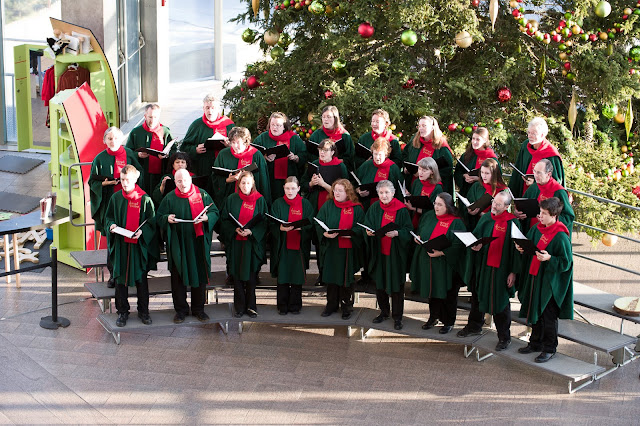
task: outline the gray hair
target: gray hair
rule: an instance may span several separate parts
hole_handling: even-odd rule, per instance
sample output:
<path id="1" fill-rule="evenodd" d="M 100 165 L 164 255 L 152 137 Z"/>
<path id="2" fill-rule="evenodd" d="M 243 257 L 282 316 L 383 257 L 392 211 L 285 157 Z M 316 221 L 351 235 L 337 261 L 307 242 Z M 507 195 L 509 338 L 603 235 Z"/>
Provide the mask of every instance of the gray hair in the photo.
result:
<path id="1" fill-rule="evenodd" d="M 534 117 L 528 124 L 528 130 L 530 130 L 536 128 L 540 130 L 543 134 L 545 138 L 547 136 L 549 131 L 547 123 L 545 119 L 541 117 Z"/>
<path id="2" fill-rule="evenodd" d="M 380 192 L 379 191 L 384 188 L 388 188 L 391 191 L 392 195 L 395 195 L 395 188 L 392 182 L 388 180 L 381 180 L 376 186 L 376 192 Z"/>
<path id="3" fill-rule="evenodd" d="M 203 104 L 206 103 L 210 102 L 214 103 L 218 103 L 218 98 L 211 93 L 207 93 L 209 94 L 206 94 L 203 100 Z"/>
<path id="4" fill-rule="evenodd" d="M 504 204 L 505 206 L 509 206 L 511 203 L 513 198 L 509 192 L 510 191 L 505 190 L 500 192 L 495 196 L 502 195 L 504 198 Z"/>
<path id="5" fill-rule="evenodd" d="M 550 160 L 549 160 L 545 158 L 537 162 L 544 164 L 546 174 L 547 173 L 552 173 L 554 169 L 553 165 Z"/>
<path id="6" fill-rule="evenodd" d="M 149 103 L 144 107 L 145 113 L 149 110 L 151 109 L 154 110 L 160 110 L 161 108 L 159 104 L 155 103 Z"/>
<path id="7" fill-rule="evenodd" d="M 431 170 L 432 174 L 431 178 L 429 179 L 431 183 L 437 183 L 441 181 L 441 177 L 439 171 L 436 161 L 431 157 L 425 157 L 418 161 L 417 165 L 422 168 Z"/>
<path id="8" fill-rule="evenodd" d="M 113 126 L 105 130 L 104 134 L 103 135 L 103 143 L 106 138 L 108 134 L 113 133 L 116 138 L 120 138 L 120 140 L 123 136 L 123 132 L 118 128 L 119 127 Z"/>

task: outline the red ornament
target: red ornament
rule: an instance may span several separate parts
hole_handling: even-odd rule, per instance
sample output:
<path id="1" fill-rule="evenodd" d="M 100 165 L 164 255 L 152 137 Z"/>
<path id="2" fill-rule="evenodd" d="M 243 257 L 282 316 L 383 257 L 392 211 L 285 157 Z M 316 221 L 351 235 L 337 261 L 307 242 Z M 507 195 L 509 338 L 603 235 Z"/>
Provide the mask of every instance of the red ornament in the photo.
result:
<path id="1" fill-rule="evenodd" d="M 251 89 L 253 89 L 259 86 L 259 82 L 257 77 L 253 75 L 247 78 L 247 86 Z"/>
<path id="2" fill-rule="evenodd" d="M 448 130 L 452 132 L 456 130 L 458 126 L 458 123 L 452 123 L 448 125 Z"/>
<path id="3" fill-rule="evenodd" d="M 325 99 L 329 99 L 329 98 L 333 97 L 333 92 L 329 90 L 324 91 Z"/>
<path id="4" fill-rule="evenodd" d="M 471 0 L 471 4 L 472 6 L 477 8 L 479 5 L 480 1 L 478 0 Z"/>
<path id="5" fill-rule="evenodd" d="M 498 89 L 497 93 L 497 97 L 499 101 L 503 103 L 507 102 L 511 99 L 512 95 L 511 90 L 507 87 L 503 87 Z"/>
<path id="6" fill-rule="evenodd" d="M 372 25 L 368 22 L 364 22 L 360 24 L 358 28 L 358 33 L 364 38 L 368 38 L 374 35 L 374 29 Z"/>
<path id="7" fill-rule="evenodd" d="M 401 86 L 405 89 L 410 89 L 414 87 L 415 85 L 415 80 L 413 79 L 408 79 L 406 83 Z"/>

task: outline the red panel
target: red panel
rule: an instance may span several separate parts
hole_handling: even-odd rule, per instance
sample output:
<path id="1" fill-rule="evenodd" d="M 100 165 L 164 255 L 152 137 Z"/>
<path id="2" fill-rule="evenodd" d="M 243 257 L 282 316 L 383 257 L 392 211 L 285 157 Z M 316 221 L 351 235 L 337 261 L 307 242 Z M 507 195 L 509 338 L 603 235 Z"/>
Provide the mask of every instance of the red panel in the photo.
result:
<path id="1" fill-rule="evenodd" d="M 105 149 L 103 141 L 103 135 L 107 128 L 107 122 L 103 112 L 93 92 L 88 84 L 84 83 L 67 99 L 62 103 L 69 121 L 68 125 L 75 141 L 79 162 L 92 162 L 96 155 Z M 90 193 L 88 182 L 91 166 L 81 166 L 84 189 L 85 209 L 85 220 L 89 221 L 91 217 L 90 204 Z M 86 228 L 86 249 L 93 250 L 94 246 L 93 236 L 95 231 L 92 225 Z M 100 248 L 106 248 L 106 239 L 101 237 Z"/>

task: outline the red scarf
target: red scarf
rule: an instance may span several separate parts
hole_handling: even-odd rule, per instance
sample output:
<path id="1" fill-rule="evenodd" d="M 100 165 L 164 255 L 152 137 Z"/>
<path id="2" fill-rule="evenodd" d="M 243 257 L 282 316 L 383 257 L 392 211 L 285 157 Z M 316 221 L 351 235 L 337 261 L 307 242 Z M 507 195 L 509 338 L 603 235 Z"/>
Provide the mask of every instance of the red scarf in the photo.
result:
<path id="1" fill-rule="evenodd" d="M 453 215 L 447 214 L 446 213 L 438 217 L 436 214 L 437 223 L 432 232 L 429 239 L 435 238 L 441 235 L 446 235 L 451 224 L 455 219 L 458 219 L 458 217 Z"/>
<path id="2" fill-rule="evenodd" d="M 514 215 L 505 210 L 502 214 L 497 215 L 491 214 L 491 217 L 494 222 L 492 237 L 497 237 L 497 239 L 492 241 L 489 248 L 487 258 L 487 266 L 498 268 L 500 267 L 502 254 L 509 220 L 515 219 Z"/>
<path id="3" fill-rule="evenodd" d="M 322 129 L 326 136 L 330 139 L 335 142 L 341 139 L 343 134 L 345 133 L 345 130 L 341 128 L 336 128 L 332 130 L 330 130 L 323 126 Z"/>
<path id="4" fill-rule="evenodd" d="M 108 154 L 114 157 L 114 163 L 113 178 L 116 179 L 120 177 L 120 173 L 122 168 L 127 164 L 127 158 L 125 148 L 121 145 L 115 152 L 107 148 L 106 151 Z M 114 186 L 114 193 L 123 189 L 120 183 L 119 183 Z"/>
<path id="5" fill-rule="evenodd" d="M 387 129 L 385 129 L 382 133 L 378 134 L 372 130 L 371 132 L 371 136 L 374 142 L 379 138 L 383 138 L 390 142 L 396 138 L 393 134 L 391 130 Z"/>
<path id="6" fill-rule="evenodd" d="M 537 198 L 539 204 L 543 200 L 553 197 L 556 191 L 564 190 L 564 187 L 560 184 L 552 177 L 551 177 L 549 181 L 544 185 L 537 184 L 540 192 Z M 532 227 L 538 223 L 538 219 L 538 217 L 531 218 L 530 227 Z"/>
<path id="7" fill-rule="evenodd" d="M 422 137 L 420 137 L 420 141 L 423 146 L 420 151 L 416 163 L 417 163 L 423 158 L 432 157 L 436 149 L 433 145 L 433 139 L 426 140 Z M 440 147 L 441 148 L 447 148 L 453 156 L 453 152 L 452 150 L 446 141 L 442 141 Z"/>
<path id="8" fill-rule="evenodd" d="M 237 193 L 242 201 L 240 211 L 238 217 L 238 221 L 243 225 L 245 225 L 253 218 L 255 210 L 257 200 L 262 196 L 258 191 L 254 190 L 248 195 L 245 195 L 242 191 L 238 190 Z M 236 233 L 236 240 L 247 240 L 249 237 L 244 237 Z"/>
<path id="9" fill-rule="evenodd" d="M 343 202 L 339 202 L 334 199 L 334 205 L 342 210 L 341 211 L 338 228 L 341 229 L 352 229 L 354 224 L 355 205 L 361 205 L 348 200 Z M 338 237 L 338 244 L 339 248 L 352 248 L 352 242 L 350 238 Z"/>
<path id="10" fill-rule="evenodd" d="M 196 186 L 192 184 L 188 192 L 183 193 L 177 188 L 175 189 L 175 193 L 178 198 L 188 199 L 189 204 L 191 212 L 191 219 L 195 219 L 204 209 L 204 205 L 202 197 L 200 191 Z M 202 223 L 194 224 L 194 228 L 196 237 L 203 236 L 204 234 L 203 227 Z"/>
<path id="11" fill-rule="evenodd" d="M 317 207 L 318 211 L 326 201 L 328 196 L 328 192 L 322 188 L 320 188 L 318 194 L 318 198 Z M 323 162 L 322 160 L 318 160 L 320 166 L 329 166 L 338 165 L 343 162 L 337 157 L 332 157 L 332 160 L 328 162 Z"/>
<path id="12" fill-rule="evenodd" d="M 480 168 L 482 164 L 486 159 L 493 158 L 497 159 L 497 156 L 492 148 L 485 148 L 487 149 L 482 149 L 478 150 L 474 149 L 473 150 L 477 158 L 476 163 L 474 168 Z"/>
<path id="13" fill-rule="evenodd" d="M 202 119 L 205 125 L 213 130 L 215 135 L 216 131 L 222 135 L 226 137 L 227 135 L 227 131 L 226 127 L 231 124 L 234 124 L 232 120 L 227 117 L 222 115 L 218 117 L 215 121 L 209 121 L 204 113 Z"/>
<path id="14" fill-rule="evenodd" d="M 556 148 L 547 140 L 545 138 L 536 150 L 533 148 L 530 143 L 527 143 L 527 148 L 532 157 L 530 162 L 525 173 L 528 174 L 532 174 L 534 166 L 542 159 L 556 156 L 560 158 L 560 155 Z M 523 194 L 527 191 L 528 185 L 525 183 L 523 186 Z"/>
<path id="15" fill-rule="evenodd" d="M 288 176 L 288 161 L 289 161 L 287 157 L 283 157 L 275 160 L 274 165 L 274 179 L 286 179 Z M 290 139 L 295 136 L 295 132 L 291 131 L 284 132 L 278 136 L 273 135 L 269 129 L 269 136 L 272 140 L 276 141 L 278 145 L 285 144 L 289 150 L 290 148 Z"/>
<path id="16" fill-rule="evenodd" d="M 243 152 L 239 154 L 234 151 L 233 147 L 230 147 L 230 151 L 233 156 L 238 159 L 237 169 L 243 168 L 247 166 L 252 164 L 253 155 L 257 150 L 255 147 L 249 146 Z"/>
<path id="17" fill-rule="evenodd" d="M 148 132 L 151 133 L 152 137 L 150 145 L 150 148 L 155 150 L 162 151 L 164 148 L 163 142 L 164 132 L 162 124 L 158 124 L 154 129 L 150 129 L 145 120 L 143 123 L 143 129 Z M 148 159 L 149 167 L 149 174 L 160 174 L 161 172 L 162 160 L 154 155 L 149 155 Z"/>
<path id="18" fill-rule="evenodd" d="M 392 198 L 392 200 L 386 205 L 381 202 L 379 203 L 380 207 L 383 211 L 382 219 L 380 226 L 382 227 L 390 223 L 395 222 L 397 213 L 397 211 L 405 207 L 404 203 L 400 202 L 397 198 Z M 392 238 L 385 236 L 381 237 L 381 251 L 383 255 L 389 256 L 392 242 Z"/>
<path id="19" fill-rule="evenodd" d="M 136 184 L 134 189 L 128 194 L 123 190 L 122 191 L 123 196 L 127 202 L 126 224 L 125 228 L 130 231 L 135 231 L 140 224 L 141 199 L 145 192 Z M 138 240 L 125 237 L 123 241 L 133 244 L 137 244 Z"/>
<path id="20" fill-rule="evenodd" d="M 302 197 L 298 193 L 293 199 L 289 199 L 286 195 L 283 198 L 285 202 L 289 205 L 289 209 L 287 221 L 292 222 L 302 220 L 303 216 Z M 301 232 L 298 230 L 292 230 L 286 233 L 286 245 L 288 250 L 300 250 L 301 244 Z"/>
<path id="21" fill-rule="evenodd" d="M 536 246 L 540 250 L 544 250 L 550 243 L 553 239 L 559 232 L 563 232 L 569 235 L 569 232 L 567 228 L 563 223 L 558 220 L 557 219 L 555 223 L 548 227 L 545 226 L 538 222 L 538 229 L 542 234 Z M 537 276 L 541 262 L 537 258 L 537 256 L 533 255 L 531 263 L 529 270 L 529 275 Z"/>

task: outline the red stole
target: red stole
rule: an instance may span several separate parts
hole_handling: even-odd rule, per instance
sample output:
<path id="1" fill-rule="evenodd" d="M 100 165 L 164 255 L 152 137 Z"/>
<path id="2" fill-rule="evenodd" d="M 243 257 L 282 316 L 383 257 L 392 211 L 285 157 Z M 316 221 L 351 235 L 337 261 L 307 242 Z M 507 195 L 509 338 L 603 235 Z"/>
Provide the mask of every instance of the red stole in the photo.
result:
<path id="1" fill-rule="evenodd" d="M 372 129 L 371 134 L 371 136 L 374 142 L 379 138 L 383 138 L 390 142 L 396 138 L 393 134 L 391 130 L 385 128 L 384 132 L 383 132 L 379 134 L 375 132 Z"/>
<path id="2" fill-rule="evenodd" d="M 545 226 L 540 223 L 537 224 L 538 229 L 542 234 L 536 246 L 540 250 L 544 250 L 550 243 L 553 239 L 559 232 L 563 232 L 569 235 L 569 232 L 567 228 L 563 223 L 557 220 L 554 224 L 548 227 Z M 537 258 L 537 256 L 533 255 L 529 270 L 529 275 L 537 276 L 541 262 Z"/>
<path id="3" fill-rule="evenodd" d="M 249 195 L 245 195 L 242 191 L 238 190 L 238 194 L 242 202 L 240 210 L 238 217 L 238 221 L 243 225 L 245 225 L 253 218 L 257 201 L 262 195 L 258 192 L 254 190 Z M 244 237 L 236 233 L 235 240 L 247 240 L 249 237 Z"/>
<path id="4" fill-rule="evenodd" d="M 453 215 L 447 214 L 446 213 L 438 217 L 436 214 L 437 223 L 432 232 L 429 239 L 435 238 L 441 235 L 446 235 L 451 224 L 455 219 L 458 219 L 458 217 Z"/>
<path id="5" fill-rule="evenodd" d="M 508 221 L 513 219 L 516 217 L 505 210 L 504 212 L 498 215 L 491 214 L 491 217 L 494 222 L 492 237 L 497 237 L 497 239 L 492 241 L 490 244 L 487 257 L 487 266 L 498 268 L 500 267 L 502 254 L 508 225 Z"/>
<path id="6" fill-rule="evenodd" d="M 553 197 L 556 191 L 560 190 L 564 190 L 564 187 L 560 184 L 552 177 L 551 177 L 549 181 L 544 185 L 537 184 L 540 192 L 537 198 L 539 204 L 543 200 Z M 530 227 L 533 227 L 538 221 L 538 217 L 533 217 L 530 222 Z"/>
<path id="7" fill-rule="evenodd" d="M 120 177 L 120 173 L 122 168 L 127 164 L 126 149 L 121 145 L 118 150 L 114 152 L 107 148 L 106 151 L 108 154 L 114 157 L 114 163 L 113 178 L 116 179 Z M 114 186 L 114 193 L 123 189 L 120 183 L 119 183 Z"/>
<path id="8" fill-rule="evenodd" d="M 320 211 L 319 210 L 326 201 L 328 196 L 328 192 L 320 187 L 318 194 L 317 210 Z M 343 161 L 336 157 L 333 157 L 331 161 L 327 162 L 323 162 L 322 160 L 318 160 L 320 166 L 328 166 L 339 165 Z"/>
<path id="9" fill-rule="evenodd" d="M 332 130 L 330 130 L 323 126 L 322 129 L 326 136 L 330 139 L 335 142 L 341 139 L 343 134 L 345 133 L 345 130 L 341 128 L 336 128 Z"/>
<path id="10" fill-rule="evenodd" d="M 253 155 L 258 150 L 254 147 L 250 146 L 243 152 L 239 154 L 234 151 L 233 147 L 230 147 L 230 151 L 233 156 L 238 159 L 238 163 L 236 168 L 239 169 L 247 166 L 252 164 Z"/>
<path id="11" fill-rule="evenodd" d="M 416 161 L 417 164 L 422 158 L 431 157 L 432 157 L 433 153 L 434 153 L 435 149 L 433 146 L 433 141 L 432 139 L 426 140 L 422 137 L 420 137 L 420 141 L 422 145 Z"/>
<path id="12" fill-rule="evenodd" d="M 383 211 L 382 219 L 380 226 L 382 227 L 390 223 L 395 222 L 397 213 L 397 211 L 405 207 L 404 203 L 400 202 L 397 198 L 392 198 L 392 200 L 386 205 L 381 202 L 379 203 L 380 207 Z M 389 256 L 392 242 L 392 238 L 385 236 L 381 237 L 381 251 L 383 255 Z"/>
<path id="13" fill-rule="evenodd" d="M 493 158 L 497 159 L 497 156 L 492 148 L 487 148 L 483 150 L 479 150 L 473 149 L 473 150 L 477 158 L 476 163 L 474 168 L 480 168 L 482 164 L 486 159 Z"/>
<path id="14" fill-rule="evenodd" d="M 285 202 L 289 205 L 289 209 L 287 221 L 292 222 L 302 220 L 303 216 L 302 197 L 298 193 L 293 199 L 289 199 L 286 195 L 283 198 Z M 300 230 L 292 230 L 286 233 L 286 247 L 290 250 L 300 250 L 301 242 L 301 234 Z"/>
<path id="15" fill-rule="evenodd" d="M 202 119 L 205 125 L 213 130 L 215 135 L 216 131 L 224 136 L 228 136 L 226 127 L 231 124 L 234 124 L 232 120 L 225 116 L 221 115 L 217 119 L 213 121 L 209 121 L 203 113 Z"/>
<path id="16" fill-rule="evenodd" d="M 548 158 L 556 156 L 560 157 L 560 155 L 556 148 L 547 140 L 545 139 L 536 150 L 533 148 L 530 143 L 527 143 L 527 151 L 531 154 L 532 158 L 529 164 L 525 173 L 528 174 L 532 174 L 535 166 L 541 159 Z M 523 194 L 527 190 L 528 186 L 526 183 L 523 186 Z"/>
<path id="17" fill-rule="evenodd" d="M 145 192 L 136 184 L 134 189 L 128 194 L 123 190 L 122 191 L 123 196 L 127 202 L 126 224 L 125 228 L 130 231 L 135 231 L 140 224 L 141 200 Z M 136 245 L 139 240 L 125 237 L 123 241 Z"/>
<path id="18" fill-rule="evenodd" d="M 342 202 L 337 202 L 334 198 L 334 205 L 341 209 L 340 218 L 338 228 L 341 229 L 352 229 L 354 224 L 355 205 L 361 205 L 348 200 Z M 338 244 L 339 248 L 352 248 L 352 242 L 350 238 L 338 237 Z"/>
<path id="19" fill-rule="evenodd" d="M 182 193 L 177 187 L 175 190 L 176 197 L 183 198 L 189 199 L 188 200 L 191 212 L 191 219 L 195 219 L 204 209 L 204 205 L 203 201 L 202 196 L 199 190 L 196 186 L 192 184 L 190 189 L 186 193 Z M 194 224 L 194 228 L 196 237 L 203 236 L 204 234 L 203 227 L 202 223 Z"/>
<path id="20" fill-rule="evenodd" d="M 275 160 L 274 163 L 274 179 L 286 179 L 288 176 L 288 161 L 289 161 L 287 157 L 283 157 Z M 290 141 L 295 134 L 296 133 L 290 130 L 278 136 L 274 136 L 269 129 L 269 136 L 272 140 L 276 141 L 278 145 L 285 144 L 290 150 Z"/>
<path id="21" fill-rule="evenodd" d="M 164 148 L 163 142 L 164 132 L 162 124 L 158 124 L 154 129 L 150 129 L 145 120 L 143 123 L 143 129 L 148 132 L 151 133 L 152 137 L 150 145 L 150 148 L 155 150 L 162 151 Z M 148 159 L 149 165 L 149 173 L 154 174 L 160 174 L 161 172 L 162 160 L 154 155 L 149 155 Z"/>

